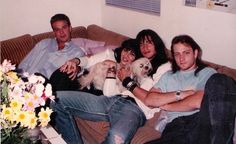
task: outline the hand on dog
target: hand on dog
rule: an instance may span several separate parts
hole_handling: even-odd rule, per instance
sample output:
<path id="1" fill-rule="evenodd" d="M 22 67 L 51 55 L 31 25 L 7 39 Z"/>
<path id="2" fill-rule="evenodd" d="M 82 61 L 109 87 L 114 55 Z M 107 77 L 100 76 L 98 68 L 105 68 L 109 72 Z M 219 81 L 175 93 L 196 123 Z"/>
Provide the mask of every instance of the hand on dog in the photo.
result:
<path id="1" fill-rule="evenodd" d="M 78 67 L 79 61 L 78 59 L 72 59 L 68 61 L 60 67 L 60 71 L 64 73 L 66 73 L 70 75 L 69 78 L 72 80 L 74 80 L 81 69 L 82 68 Z"/>
<path id="2" fill-rule="evenodd" d="M 81 71 L 81 67 L 80 66 L 76 66 L 75 69 L 72 69 L 66 73 L 69 74 L 69 78 L 72 80 L 74 80 L 77 76 L 77 74 Z"/>
<path id="3" fill-rule="evenodd" d="M 119 81 L 123 81 L 126 77 L 130 77 L 132 72 L 131 71 L 130 67 L 126 68 L 125 67 L 121 67 L 118 71 L 117 69 L 117 77 L 121 80 Z"/>
<path id="4" fill-rule="evenodd" d="M 103 65 L 104 64 L 108 66 L 107 74 L 106 77 L 110 77 L 115 78 L 116 76 L 116 67 L 117 63 L 114 61 L 110 60 L 107 60 L 103 61 Z"/>

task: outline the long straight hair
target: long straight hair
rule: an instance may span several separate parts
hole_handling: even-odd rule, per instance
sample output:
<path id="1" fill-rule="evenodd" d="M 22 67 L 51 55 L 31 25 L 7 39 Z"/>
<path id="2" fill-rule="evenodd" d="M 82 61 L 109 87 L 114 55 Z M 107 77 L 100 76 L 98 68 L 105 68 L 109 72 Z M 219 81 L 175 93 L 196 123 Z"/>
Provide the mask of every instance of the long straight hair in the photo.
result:
<path id="1" fill-rule="evenodd" d="M 173 59 L 172 65 L 172 69 L 173 73 L 175 73 L 180 70 L 180 67 L 178 66 L 174 57 L 174 51 L 173 49 L 174 45 L 179 43 L 190 46 L 192 48 L 193 52 L 196 50 L 198 50 L 198 54 L 196 60 L 196 62 L 197 68 L 194 73 L 195 75 L 196 76 L 198 72 L 205 68 L 206 66 L 201 59 L 202 51 L 200 46 L 195 42 L 193 38 L 187 35 L 181 35 L 174 37 L 171 44 L 171 52 Z"/>
<path id="2" fill-rule="evenodd" d="M 165 48 L 166 48 L 164 43 L 161 38 L 157 33 L 152 30 L 148 29 L 146 29 L 141 31 L 140 31 L 136 37 L 136 39 L 137 39 L 139 43 L 145 40 L 145 38 L 146 38 L 150 37 L 152 42 L 153 42 L 156 52 L 156 56 L 151 60 L 151 63 L 153 67 L 153 70 L 151 74 L 149 75 L 153 75 L 155 73 L 159 66 L 169 61 L 168 60 L 165 50 Z"/>

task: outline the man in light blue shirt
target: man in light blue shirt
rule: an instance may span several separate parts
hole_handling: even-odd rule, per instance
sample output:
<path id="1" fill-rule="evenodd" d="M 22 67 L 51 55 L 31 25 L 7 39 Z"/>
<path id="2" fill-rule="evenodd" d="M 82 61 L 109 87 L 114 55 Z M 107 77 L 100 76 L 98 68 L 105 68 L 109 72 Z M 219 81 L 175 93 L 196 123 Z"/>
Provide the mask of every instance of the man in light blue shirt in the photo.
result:
<path id="1" fill-rule="evenodd" d="M 18 68 L 24 72 L 28 72 L 30 74 L 38 73 L 44 76 L 48 79 L 50 79 L 53 74 L 52 86 L 54 86 L 54 84 L 59 85 L 60 85 L 60 87 L 66 86 L 66 87 L 70 86 L 66 84 L 66 82 L 70 83 L 70 81 L 75 84 L 76 83 L 75 79 L 79 71 L 79 67 L 76 67 L 76 73 L 68 74 L 60 74 L 60 70 L 56 70 L 59 68 L 67 61 L 74 58 L 75 57 L 79 57 L 84 56 L 84 51 L 73 43 L 71 40 L 71 33 L 72 29 L 71 24 L 69 19 L 66 15 L 62 14 L 57 14 L 52 17 L 50 22 L 55 36 L 55 38 L 51 38 L 45 39 L 39 42 L 23 60 L 20 64 Z M 56 71 L 55 75 L 53 73 Z M 58 90 L 57 87 L 56 90 Z"/>

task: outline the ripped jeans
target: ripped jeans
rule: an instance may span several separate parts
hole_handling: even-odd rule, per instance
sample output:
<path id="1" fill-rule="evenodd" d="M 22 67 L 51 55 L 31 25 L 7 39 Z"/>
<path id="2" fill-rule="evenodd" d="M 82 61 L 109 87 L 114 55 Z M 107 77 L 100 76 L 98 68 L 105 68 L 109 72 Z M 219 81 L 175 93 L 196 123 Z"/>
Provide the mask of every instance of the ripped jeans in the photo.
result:
<path id="1" fill-rule="evenodd" d="M 83 119 L 94 121 L 108 121 L 110 124 L 110 128 L 103 144 L 128 143 L 129 144 L 137 129 L 145 123 L 146 119 L 144 114 L 140 108 L 134 103 L 119 96 L 108 97 L 104 96 L 94 96 L 93 94 L 77 91 L 58 91 L 57 94 L 58 102 L 52 102 L 51 105 L 52 108 L 55 113 L 55 125 L 59 132 L 67 143 L 72 144 L 82 144 L 83 142 L 78 128 L 74 119 L 74 117 L 79 117 Z"/>

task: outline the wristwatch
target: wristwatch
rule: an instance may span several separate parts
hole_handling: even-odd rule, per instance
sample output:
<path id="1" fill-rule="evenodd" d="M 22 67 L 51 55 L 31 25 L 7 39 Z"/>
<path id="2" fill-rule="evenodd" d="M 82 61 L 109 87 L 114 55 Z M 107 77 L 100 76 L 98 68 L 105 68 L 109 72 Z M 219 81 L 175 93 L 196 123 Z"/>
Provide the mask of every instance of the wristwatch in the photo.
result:
<path id="1" fill-rule="evenodd" d="M 178 91 L 177 90 L 175 94 L 176 98 L 176 101 L 180 101 L 182 99 L 180 93 L 181 95 L 181 91 L 179 90 Z"/>

